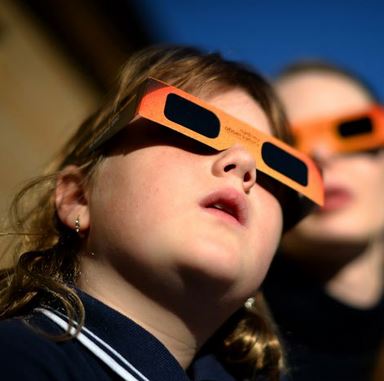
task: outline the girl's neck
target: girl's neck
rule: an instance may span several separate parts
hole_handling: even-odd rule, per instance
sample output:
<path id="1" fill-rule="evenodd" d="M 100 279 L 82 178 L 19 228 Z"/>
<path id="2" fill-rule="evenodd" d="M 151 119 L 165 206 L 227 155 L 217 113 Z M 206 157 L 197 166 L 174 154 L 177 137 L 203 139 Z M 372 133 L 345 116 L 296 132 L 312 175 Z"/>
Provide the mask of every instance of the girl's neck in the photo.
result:
<path id="1" fill-rule="evenodd" d="M 213 302 L 208 300 L 207 296 L 202 293 L 181 298 L 176 294 L 172 296 L 164 296 L 164 299 L 169 299 L 172 306 L 162 304 L 158 299 L 145 294 L 111 269 L 106 269 L 104 264 L 100 265 L 92 258 L 84 258 L 82 262 L 81 277 L 78 283 L 79 288 L 134 321 L 153 335 L 168 349 L 184 369 L 188 367 L 199 348 L 214 332 L 232 312 L 219 310 L 217 301 Z"/>
<path id="2" fill-rule="evenodd" d="M 334 298 L 354 307 L 365 309 L 375 306 L 383 294 L 383 258 L 384 248 L 382 242 L 372 241 L 361 254 L 344 265 L 326 284 L 326 291 Z"/>
<path id="3" fill-rule="evenodd" d="M 324 284 L 325 289 L 329 295 L 342 302 L 357 308 L 366 309 L 374 306 L 380 299 L 383 293 L 383 279 L 384 239 L 378 237 L 365 243 L 359 244 L 316 242 L 307 243 L 298 247 L 291 246 L 287 247 L 287 254 L 307 272 Z"/>

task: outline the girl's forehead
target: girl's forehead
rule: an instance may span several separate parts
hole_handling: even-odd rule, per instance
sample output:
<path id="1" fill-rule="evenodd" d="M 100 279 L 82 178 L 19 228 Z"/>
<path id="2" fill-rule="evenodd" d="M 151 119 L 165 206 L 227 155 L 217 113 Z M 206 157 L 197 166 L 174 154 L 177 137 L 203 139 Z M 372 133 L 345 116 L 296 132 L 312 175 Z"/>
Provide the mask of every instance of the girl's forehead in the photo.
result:
<path id="1" fill-rule="evenodd" d="M 246 91 L 240 88 L 231 88 L 233 89 L 228 89 L 221 93 L 212 94 L 211 96 L 206 99 L 207 102 L 219 108 L 225 112 L 257 129 L 266 133 L 271 134 L 271 128 L 267 116 L 261 107 L 253 97 Z"/>
<path id="2" fill-rule="evenodd" d="M 317 118 L 336 117 L 341 115 L 364 111 L 372 102 L 371 98 L 363 88 L 353 80 L 338 74 L 321 72 L 307 73 L 297 74 L 278 82 L 276 86 L 278 93 L 282 100 L 286 108 L 289 117 L 293 122 L 304 121 Z"/>

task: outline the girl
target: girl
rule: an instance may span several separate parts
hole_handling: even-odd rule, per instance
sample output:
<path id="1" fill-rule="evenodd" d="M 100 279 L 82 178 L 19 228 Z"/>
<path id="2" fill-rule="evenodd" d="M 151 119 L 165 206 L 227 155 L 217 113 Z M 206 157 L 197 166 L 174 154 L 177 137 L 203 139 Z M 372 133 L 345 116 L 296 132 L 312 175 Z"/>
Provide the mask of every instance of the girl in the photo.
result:
<path id="1" fill-rule="evenodd" d="M 325 189 L 325 203 L 323 208 L 307 218 L 284 236 L 281 253 L 276 257 L 264 287 L 265 294 L 275 318 L 287 343 L 292 380 L 337 380 L 345 379 L 357 381 L 370 381 L 384 329 L 383 267 L 384 237 L 384 209 L 382 199 L 384 191 L 384 110 L 374 92 L 359 78 L 345 70 L 324 62 L 301 62 L 288 68 L 281 76 L 276 85 L 294 127 L 297 146 L 312 156 L 323 170 Z"/>
<path id="2" fill-rule="evenodd" d="M 216 54 L 205 54 L 194 49 L 155 47 L 140 52 L 130 59 L 122 71 L 117 88 L 103 106 L 83 124 L 63 149 L 60 156 L 46 175 L 35 180 L 17 195 L 14 204 L 17 261 L 14 267 L 3 271 L 0 301 L 1 313 L 0 336 L 7 345 L 1 345 L 2 375 L 5 379 L 74 380 L 188 380 L 186 369 L 197 352 L 212 334 L 256 291 L 264 277 L 280 238 L 284 222 L 281 204 L 285 194 L 301 192 L 308 198 L 321 203 L 321 182 L 318 174 L 308 159 L 270 135 L 286 138 L 283 113 L 269 85 L 258 75 L 238 64 L 226 61 Z M 260 173 L 257 168 L 263 169 L 264 187 L 255 182 Z M 296 219 L 302 214 L 298 208 L 291 216 Z M 281 165 L 289 161 L 294 167 Z"/>

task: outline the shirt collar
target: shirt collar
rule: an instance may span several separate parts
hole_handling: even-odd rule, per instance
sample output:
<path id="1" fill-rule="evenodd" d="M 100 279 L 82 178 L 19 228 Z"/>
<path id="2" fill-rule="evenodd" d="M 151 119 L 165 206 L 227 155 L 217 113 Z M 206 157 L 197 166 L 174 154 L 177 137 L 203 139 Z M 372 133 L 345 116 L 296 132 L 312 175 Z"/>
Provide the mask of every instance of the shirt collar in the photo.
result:
<path id="1" fill-rule="evenodd" d="M 94 349 L 89 349 L 95 344 L 111 361 L 116 363 L 111 367 L 125 367 L 129 373 L 136 375 L 138 380 L 175 381 L 235 381 L 214 354 L 206 348 L 196 356 L 186 373 L 166 347 L 150 333 L 129 318 L 82 291 L 76 290 L 83 303 L 85 311 L 85 322 L 81 332 L 83 336 L 80 341 L 84 344 L 84 338 L 87 342 L 85 346 L 95 354 Z M 44 314 L 64 329 L 66 329 L 65 315 L 62 309 L 51 304 Z M 56 312 L 57 316 L 52 316 L 52 312 Z M 129 368 L 126 367 L 129 362 Z"/>
<path id="2" fill-rule="evenodd" d="M 162 343 L 146 330 L 127 317 L 123 315 L 87 294 L 79 290 L 79 295 L 84 305 L 85 311 L 85 327 L 99 338 L 110 346 L 138 369 L 150 380 L 160 380 L 169 381 L 173 380 L 184 381 L 190 381 L 185 372 L 173 356 Z"/>

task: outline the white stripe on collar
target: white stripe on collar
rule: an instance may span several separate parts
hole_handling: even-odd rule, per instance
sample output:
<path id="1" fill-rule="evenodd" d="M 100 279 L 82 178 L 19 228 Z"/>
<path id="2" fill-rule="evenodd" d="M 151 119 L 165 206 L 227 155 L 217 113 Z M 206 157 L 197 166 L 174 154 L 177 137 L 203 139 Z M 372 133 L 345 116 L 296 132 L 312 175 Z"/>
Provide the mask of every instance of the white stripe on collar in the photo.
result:
<path id="1" fill-rule="evenodd" d="M 126 381 L 151 381 L 142 374 L 142 373 L 113 348 L 84 326 L 83 326 L 78 334 L 75 336 L 76 329 L 73 326 L 70 331 L 70 335 L 74 335 L 77 340 L 102 361 L 111 369 Z M 34 310 L 43 314 L 63 329 L 63 330 L 68 331 L 69 324 L 67 323 L 65 315 L 44 308 L 38 308 Z M 107 350 L 120 360 L 126 367 L 124 367 L 117 362 L 111 355 L 106 352 Z M 63 315 L 62 319 L 58 314 Z"/>

